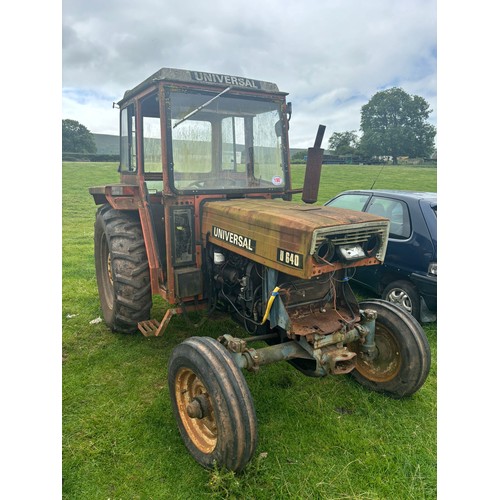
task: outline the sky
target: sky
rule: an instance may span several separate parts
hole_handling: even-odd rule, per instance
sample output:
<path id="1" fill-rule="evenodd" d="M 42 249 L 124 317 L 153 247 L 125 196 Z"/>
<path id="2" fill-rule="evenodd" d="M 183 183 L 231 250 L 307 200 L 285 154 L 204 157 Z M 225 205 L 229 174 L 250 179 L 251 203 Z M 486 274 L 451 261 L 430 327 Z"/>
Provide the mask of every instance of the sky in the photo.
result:
<path id="1" fill-rule="evenodd" d="M 289 93 L 288 99 L 293 105 L 292 121 L 290 125 L 290 144 L 292 148 L 312 147 L 319 123 L 326 126 L 326 139 L 336 132 L 359 131 L 361 108 L 376 92 L 397 86 L 409 93 L 425 98 L 433 111 L 428 120 L 437 125 L 437 9 L 436 0 L 294 0 L 255 0 L 251 1 L 203 0 L 180 1 L 176 0 L 64 0 L 62 7 L 62 118 L 77 120 L 94 133 L 119 135 L 118 110 L 111 105 L 122 98 L 125 90 L 130 89 L 163 67 L 219 73 L 275 82 L 281 90 Z"/>

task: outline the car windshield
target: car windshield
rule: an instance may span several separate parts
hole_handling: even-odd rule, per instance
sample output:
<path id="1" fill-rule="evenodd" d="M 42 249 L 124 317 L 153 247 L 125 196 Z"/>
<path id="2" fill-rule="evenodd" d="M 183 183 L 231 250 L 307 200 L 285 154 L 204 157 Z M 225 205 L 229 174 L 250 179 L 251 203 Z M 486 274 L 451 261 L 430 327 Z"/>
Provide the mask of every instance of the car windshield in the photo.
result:
<path id="1" fill-rule="evenodd" d="M 170 91 L 170 126 L 172 141 L 173 179 L 175 189 L 179 191 L 270 190 L 284 190 L 285 186 L 284 155 L 282 145 L 283 127 L 280 110 L 280 103 L 274 100 L 231 96 L 228 90 L 219 94 L 203 92 Z"/>
<path id="2" fill-rule="evenodd" d="M 361 211 L 369 198 L 369 194 L 344 194 L 346 195 L 341 195 L 334 199 L 329 202 L 325 205 L 340 208 L 345 208 L 353 210 Z"/>

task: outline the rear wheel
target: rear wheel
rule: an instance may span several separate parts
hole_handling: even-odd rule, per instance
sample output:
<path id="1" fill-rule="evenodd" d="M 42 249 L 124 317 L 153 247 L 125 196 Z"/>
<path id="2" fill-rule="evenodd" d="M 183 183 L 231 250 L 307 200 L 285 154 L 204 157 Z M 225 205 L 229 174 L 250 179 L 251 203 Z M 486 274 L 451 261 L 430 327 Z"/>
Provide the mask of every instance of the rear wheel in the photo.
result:
<path id="1" fill-rule="evenodd" d="M 356 366 L 351 375 L 362 385 L 374 391 L 387 393 L 395 398 L 399 398 L 413 394 L 423 385 L 429 373 L 431 356 L 429 344 L 421 326 L 413 317 L 395 305 L 382 300 L 372 299 L 360 303 L 360 309 L 374 309 L 377 313 L 375 333 L 376 354 L 372 357 L 367 357 L 361 351 L 358 343 L 351 344 L 349 348 L 357 353 Z"/>
<path id="2" fill-rule="evenodd" d="M 152 302 L 149 268 L 140 221 L 135 213 L 115 210 L 108 205 L 101 206 L 96 215 L 94 239 L 94 251 L 97 283 L 103 316 L 106 323 L 112 330 L 127 333 L 131 333 L 137 331 L 137 323 L 149 319 Z"/>
<path id="3" fill-rule="evenodd" d="M 194 459 L 204 467 L 211 468 L 215 465 L 236 471 L 243 469 L 253 455 L 257 441 L 257 425 L 253 402 L 244 376 L 227 351 L 220 343 L 209 337 L 192 337 L 178 345 L 171 354 L 168 370 L 168 380 L 171 402 L 183 441 Z"/>

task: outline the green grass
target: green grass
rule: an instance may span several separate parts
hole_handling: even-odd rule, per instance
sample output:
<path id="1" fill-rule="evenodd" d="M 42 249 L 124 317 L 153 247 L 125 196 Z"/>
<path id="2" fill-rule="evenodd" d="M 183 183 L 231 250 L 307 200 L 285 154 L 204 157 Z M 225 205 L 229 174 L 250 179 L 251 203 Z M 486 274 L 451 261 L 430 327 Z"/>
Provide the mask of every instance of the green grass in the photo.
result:
<path id="1" fill-rule="evenodd" d="M 95 207 L 87 187 L 117 181 L 116 164 L 66 163 L 63 167 L 63 281 L 62 285 L 63 425 L 63 499 L 253 498 L 334 499 L 436 499 L 436 371 L 437 328 L 435 322 L 424 327 L 434 355 L 429 378 L 420 391 L 408 399 L 396 400 L 363 389 L 348 376 L 308 379 L 285 362 L 265 367 L 257 374 L 245 373 L 254 401 L 259 425 L 259 443 L 253 460 L 242 474 L 204 470 L 190 457 L 181 440 L 172 414 L 166 385 L 168 360 L 173 347 L 192 334 L 216 337 L 225 333 L 243 333 L 234 323 L 222 317 L 210 321 L 194 333 L 182 317 L 174 317 L 164 337 L 156 338 L 111 333 L 103 323 L 89 323 L 101 315 L 95 280 L 93 256 L 93 227 Z M 319 198 L 321 202 L 348 188 L 370 187 L 381 167 L 357 166 L 326 166 L 323 172 Z M 410 167 L 385 167 L 375 187 L 436 190 L 436 169 Z M 164 303 L 155 297 L 152 316 L 160 320 L 164 311 Z M 293 166 L 299 183 L 305 167 Z"/>
<path id="2" fill-rule="evenodd" d="M 351 189 L 371 189 L 374 182 L 373 189 L 398 189 L 437 192 L 437 169 L 432 167 L 377 165 L 323 165 L 318 199 L 318 203 L 323 204 L 340 192 Z M 302 187 L 305 171 L 305 165 L 292 165 L 293 183 L 295 188 Z M 295 198 L 300 201 L 300 194 Z"/>

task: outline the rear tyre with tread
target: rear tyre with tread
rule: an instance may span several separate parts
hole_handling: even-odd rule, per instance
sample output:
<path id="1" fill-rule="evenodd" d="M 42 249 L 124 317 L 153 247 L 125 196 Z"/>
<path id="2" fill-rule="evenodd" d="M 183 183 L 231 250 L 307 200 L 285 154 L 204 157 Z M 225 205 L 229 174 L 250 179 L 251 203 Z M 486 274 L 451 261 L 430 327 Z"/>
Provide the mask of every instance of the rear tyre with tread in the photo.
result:
<path id="1" fill-rule="evenodd" d="M 254 454 L 257 442 L 257 424 L 253 401 L 244 376 L 226 349 L 217 341 L 209 337 L 191 337 L 174 348 L 168 365 L 168 384 L 173 411 L 183 440 L 193 458 L 204 467 L 209 468 L 216 466 L 223 467 L 233 471 L 241 471 Z"/>
<path id="2" fill-rule="evenodd" d="M 109 205 L 103 205 L 98 210 L 96 216 L 94 238 L 94 252 L 97 283 L 104 320 L 112 330 L 131 334 L 137 330 L 137 323 L 149 319 L 152 302 L 149 267 L 141 225 L 137 213 L 112 209 Z"/>
<path id="3" fill-rule="evenodd" d="M 354 379 L 364 386 L 374 391 L 386 393 L 395 398 L 401 398 L 415 393 L 424 383 L 430 370 L 431 354 L 429 344 L 421 325 L 412 316 L 390 302 L 378 299 L 373 299 L 360 302 L 360 309 L 374 309 L 377 313 L 375 329 L 375 343 L 377 347 L 377 353 L 373 359 L 366 358 L 360 351 L 358 342 L 351 344 L 350 349 L 358 353 L 355 370 L 351 373 Z"/>

